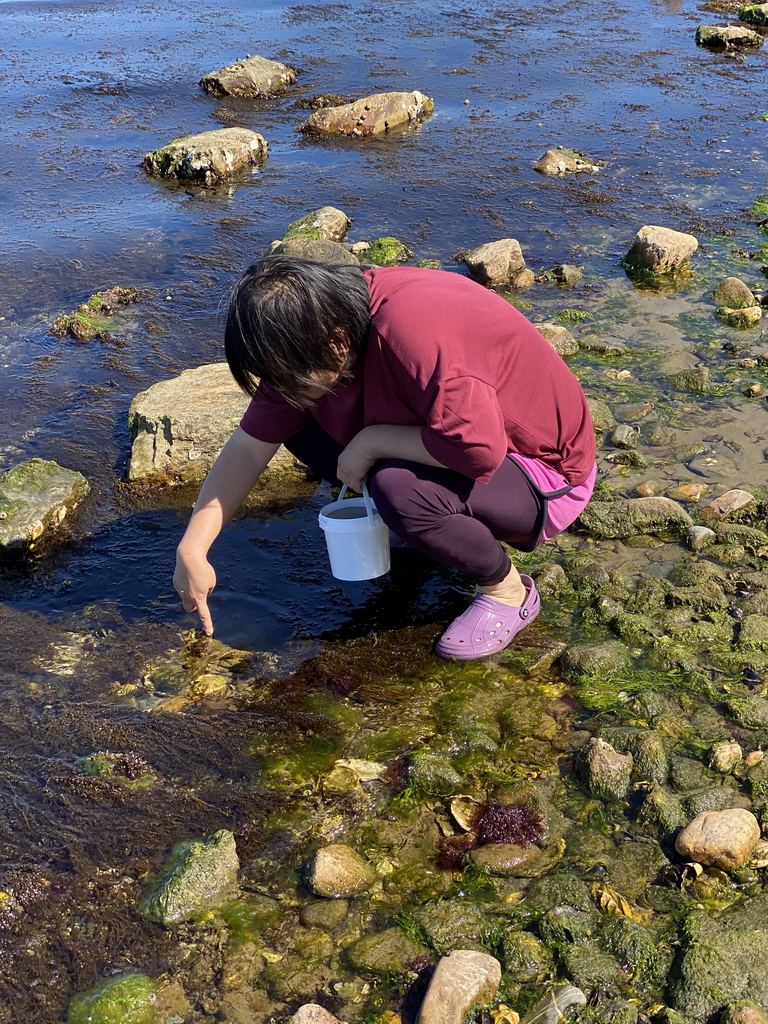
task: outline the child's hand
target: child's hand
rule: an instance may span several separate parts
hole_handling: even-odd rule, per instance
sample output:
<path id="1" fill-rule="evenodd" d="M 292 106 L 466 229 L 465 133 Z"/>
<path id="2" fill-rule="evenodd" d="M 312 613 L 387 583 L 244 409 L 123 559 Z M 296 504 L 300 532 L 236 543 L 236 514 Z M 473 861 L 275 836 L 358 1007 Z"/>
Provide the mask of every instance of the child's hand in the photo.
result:
<path id="1" fill-rule="evenodd" d="M 205 556 L 190 555 L 178 548 L 173 584 L 182 601 L 185 612 L 197 611 L 204 631 L 209 637 L 213 635 L 213 622 L 208 606 L 208 598 L 216 584 L 216 573 Z"/>

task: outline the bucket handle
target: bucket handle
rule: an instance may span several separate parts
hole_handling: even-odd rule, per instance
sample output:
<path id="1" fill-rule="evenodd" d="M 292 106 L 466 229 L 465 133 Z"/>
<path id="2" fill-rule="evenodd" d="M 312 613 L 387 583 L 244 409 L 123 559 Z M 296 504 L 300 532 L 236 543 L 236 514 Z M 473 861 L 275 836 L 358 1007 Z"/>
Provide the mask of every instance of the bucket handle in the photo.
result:
<path id="1" fill-rule="evenodd" d="M 365 481 L 362 481 L 362 490 L 363 498 L 370 526 L 372 529 L 374 526 L 374 510 Z M 338 500 L 342 501 L 348 489 L 348 485 L 344 484 L 341 489 Z"/>

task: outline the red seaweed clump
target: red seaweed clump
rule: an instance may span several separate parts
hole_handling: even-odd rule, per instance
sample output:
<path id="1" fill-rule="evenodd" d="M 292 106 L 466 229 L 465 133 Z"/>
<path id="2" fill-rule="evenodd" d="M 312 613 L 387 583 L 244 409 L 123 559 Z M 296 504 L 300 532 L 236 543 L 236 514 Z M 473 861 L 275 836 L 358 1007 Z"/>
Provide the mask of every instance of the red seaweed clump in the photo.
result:
<path id="1" fill-rule="evenodd" d="M 489 801 L 480 806 L 474 831 L 442 838 L 438 855 L 438 867 L 449 870 L 460 870 L 466 853 L 479 846 L 494 844 L 514 844 L 526 848 L 541 839 L 544 833 L 544 818 L 528 806 L 521 804 L 508 804 L 497 801 Z"/>
<path id="2" fill-rule="evenodd" d="M 485 805 L 479 816 L 476 829 L 478 845 L 495 844 L 513 844 L 526 847 L 541 839 L 544 833 L 544 818 L 528 806 L 520 804 L 507 804 L 494 800 Z"/>
<path id="3" fill-rule="evenodd" d="M 438 866 L 447 870 L 461 870 L 464 855 L 478 845 L 476 836 L 470 832 L 458 835 L 443 837 L 441 841 L 438 857 Z"/>

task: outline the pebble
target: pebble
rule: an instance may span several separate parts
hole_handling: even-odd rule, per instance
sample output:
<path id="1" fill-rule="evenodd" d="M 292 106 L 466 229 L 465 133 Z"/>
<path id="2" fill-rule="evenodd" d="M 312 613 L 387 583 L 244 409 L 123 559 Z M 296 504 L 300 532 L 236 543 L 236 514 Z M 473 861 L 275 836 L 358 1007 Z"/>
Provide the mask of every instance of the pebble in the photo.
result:
<path id="1" fill-rule="evenodd" d="M 628 424 L 620 423 L 612 431 L 610 437 L 611 442 L 615 447 L 623 449 L 636 449 L 639 442 L 639 434 L 637 430 Z"/>
<path id="2" fill-rule="evenodd" d="M 754 496 L 746 490 L 738 489 L 733 489 L 726 492 L 701 509 L 699 513 L 702 519 L 723 520 L 756 504 Z"/>
<path id="3" fill-rule="evenodd" d="M 417 1020 L 417 1024 L 462 1024 L 471 1010 L 479 1004 L 487 1006 L 495 997 L 501 982 L 501 965 L 496 958 L 488 954 L 471 950 L 453 950 L 440 959 L 433 975 Z"/>
<path id="4" fill-rule="evenodd" d="M 725 774 L 729 773 L 742 759 L 742 748 L 736 741 L 722 741 L 713 745 L 710 754 L 710 761 L 712 768 Z"/>
<path id="5" fill-rule="evenodd" d="M 681 831 L 676 840 L 675 847 L 678 853 L 690 860 L 726 871 L 734 870 L 745 864 L 761 835 L 760 825 L 754 814 L 744 808 L 730 808 L 718 811 L 705 811 L 699 814 Z"/>
<path id="6" fill-rule="evenodd" d="M 753 767 L 761 762 L 765 756 L 763 751 L 756 750 L 749 753 L 744 759 L 747 766 Z"/>
<path id="7" fill-rule="evenodd" d="M 568 1010 L 574 1007 L 584 1007 L 588 1003 L 584 992 L 572 985 L 561 985 L 540 1000 L 523 1018 L 522 1024 L 560 1024 L 564 1019 Z"/>
<path id="8" fill-rule="evenodd" d="M 340 1024 L 339 1019 L 324 1008 L 318 1004 L 310 1003 L 300 1007 L 295 1014 L 288 1019 L 287 1024 Z"/>
<path id="9" fill-rule="evenodd" d="M 638 496 L 643 497 L 655 496 L 659 493 L 660 487 L 659 483 L 657 481 L 649 480 L 640 484 L 635 488 L 635 492 Z"/>
<path id="10" fill-rule="evenodd" d="M 371 866 L 351 848 L 342 844 L 332 844 L 317 851 L 311 869 L 309 883 L 313 891 L 318 895 L 328 898 L 340 899 L 366 892 L 374 883 L 376 876 Z"/>
<path id="11" fill-rule="evenodd" d="M 667 492 L 668 496 L 674 500 L 688 502 L 698 502 L 709 489 L 709 485 L 702 483 L 686 483 L 675 486 Z"/>
<path id="12" fill-rule="evenodd" d="M 716 536 L 714 531 L 706 527 L 696 526 L 691 526 L 687 532 L 687 538 L 689 547 L 694 551 L 702 550 L 709 545 L 715 542 Z"/>

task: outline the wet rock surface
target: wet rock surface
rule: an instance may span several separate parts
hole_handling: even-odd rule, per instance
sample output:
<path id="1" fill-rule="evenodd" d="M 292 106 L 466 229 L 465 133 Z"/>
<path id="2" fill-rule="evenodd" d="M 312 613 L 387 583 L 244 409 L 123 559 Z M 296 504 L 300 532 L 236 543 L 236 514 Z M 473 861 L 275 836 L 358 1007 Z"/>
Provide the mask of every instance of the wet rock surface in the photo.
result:
<path id="1" fill-rule="evenodd" d="M 462 254 L 462 258 L 471 277 L 483 284 L 490 286 L 510 285 L 516 288 L 529 283 L 533 276 L 528 274 L 519 241 L 511 238 L 488 243 Z"/>
<path id="2" fill-rule="evenodd" d="M 763 38 L 759 33 L 741 26 L 700 25 L 696 31 L 696 45 L 718 49 L 741 48 L 754 48 L 762 46 Z"/>
<path id="3" fill-rule="evenodd" d="M 698 240 L 692 235 L 664 227 L 648 225 L 640 229 L 630 249 L 623 260 L 624 266 L 633 271 L 654 274 L 664 274 L 679 268 L 687 264 L 698 247 Z"/>
<path id="4" fill-rule="evenodd" d="M 179 483 L 203 479 L 221 448 L 237 426 L 250 401 L 235 383 L 226 363 L 214 363 L 184 371 L 177 377 L 157 383 L 134 398 L 129 409 L 129 426 L 133 440 L 127 478 L 132 482 Z M 283 448 L 269 468 L 273 475 L 296 475 L 293 457 Z"/>
<path id="5" fill-rule="evenodd" d="M 605 164 L 594 161 L 587 155 L 578 151 L 564 147 L 557 147 L 546 152 L 534 165 L 534 169 L 543 175 L 556 176 L 578 173 L 597 173 Z"/>
<path id="6" fill-rule="evenodd" d="M 705 865 L 728 871 L 741 867 L 748 859 L 754 847 L 760 838 L 760 824 L 752 813 L 743 809 L 736 808 L 729 810 L 702 812 L 681 832 L 676 841 L 676 849 L 681 855 Z"/>
<path id="7" fill-rule="evenodd" d="M 454 950 L 439 961 L 418 1016 L 418 1024 L 463 1024 L 467 1014 L 477 1006 L 489 1003 L 497 993 L 501 978 L 501 966 L 495 958 L 487 954 L 464 950 Z"/>
<path id="8" fill-rule="evenodd" d="M 283 63 L 259 56 L 250 56 L 238 59 L 235 63 L 205 75 L 199 83 L 205 92 L 218 96 L 233 96 L 251 98 L 266 98 L 279 94 L 294 84 L 297 78 L 297 73 L 295 69 Z"/>
<path id="9" fill-rule="evenodd" d="M 52 461 L 33 459 L 16 466 L 0 475 L 0 558 L 20 558 L 40 550 L 55 538 L 55 531 L 90 492 L 90 485 L 81 473 L 64 468 Z"/>
<path id="10" fill-rule="evenodd" d="M 299 130 L 309 135 L 338 135 L 356 138 L 362 138 L 389 133 L 393 128 L 415 124 L 427 118 L 434 109 L 434 101 L 423 93 L 416 91 L 375 94 L 338 107 L 324 107 L 315 111 Z"/>
<path id="11" fill-rule="evenodd" d="M 145 917 L 168 927 L 179 923 L 204 910 L 221 905 L 237 891 L 239 864 L 234 836 L 228 830 L 220 830 L 206 839 L 184 842 L 173 850 L 163 877 L 144 902 L 142 912 Z"/>
<path id="12" fill-rule="evenodd" d="M 342 899 L 365 892 L 373 885 L 376 876 L 370 865 L 354 850 L 342 844 L 333 844 L 317 851 L 312 864 L 309 877 L 309 884 L 317 895 L 334 899 Z"/>
<path id="13" fill-rule="evenodd" d="M 263 163 L 267 155 L 267 141 L 257 132 L 242 128 L 223 128 L 172 140 L 162 148 L 147 153 L 142 164 L 147 173 L 156 177 L 194 181 L 206 184 L 212 184 L 227 179 Z"/>

